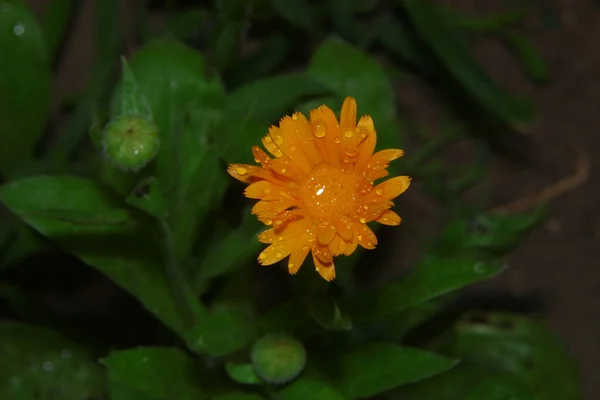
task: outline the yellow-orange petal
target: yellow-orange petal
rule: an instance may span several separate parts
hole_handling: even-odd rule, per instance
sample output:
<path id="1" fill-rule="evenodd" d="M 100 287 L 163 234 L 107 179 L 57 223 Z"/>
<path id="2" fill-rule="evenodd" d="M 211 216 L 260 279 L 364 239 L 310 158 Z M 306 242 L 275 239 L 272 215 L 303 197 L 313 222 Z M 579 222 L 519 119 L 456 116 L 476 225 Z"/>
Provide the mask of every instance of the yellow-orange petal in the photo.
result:
<path id="1" fill-rule="evenodd" d="M 299 269 L 304 262 L 307 256 L 310 251 L 310 246 L 300 246 L 300 248 L 293 251 L 290 255 L 288 262 L 288 270 L 289 274 L 293 275 L 297 273 Z"/>
<path id="2" fill-rule="evenodd" d="M 296 133 L 296 121 L 291 117 L 287 116 L 282 118 L 279 125 L 280 130 L 283 134 L 283 139 L 279 146 L 285 155 L 290 161 L 294 168 L 296 168 L 304 174 L 310 173 L 313 166 L 312 162 L 309 160 L 300 147 L 300 142 Z"/>
<path id="3" fill-rule="evenodd" d="M 357 215 L 359 219 L 359 222 L 364 223 L 370 222 L 378 218 L 386 211 L 393 206 L 393 202 L 387 200 L 383 200 L 380 202 L 374 203 L 370 203 L 366 204 L 358 210 Z"/>
<path id="4" fill-rule="evenodd" d="M 339 149 L 340 131 L 338 121 L 332 110 L 328 107 L 324 105 L 310 111 L 310 117 L 311 129 L 315 143 L 325 162 L 332 163 L 340 163 L 340 153 Z"/>
<path id="5" fill-rule="evenodd" d="M 313 137 L 311 125 L 307 118 L 302 113 L 296 112 L 292 116 L 294 127 L 294 131 L 296 135 L 296 140 L 300 149 L 313 166 L 322 163 L 323 159 L 322 155 L 319 152 Z"/>
<path id="6" fill-rule="evenodd" d="M 274 264 L 280 261 L 285 258 L 290 254 L 293 249 L 289 242 L 275 242 L 270 245 L 259 254 L 258 259 L 259 263 L 266 266 Z"/>
<path id="7" fill-rule="evenodd" d="M 362 171 L 367 165 L 371 159 L 376 146 L 377 138 L 373 122 L 370 116 L 362 116 L 357 125 L 356 133 L 358 137 L 359 145 L 359 149 L 355 165 L 355 169 L 358 171 Z"/>
<path id="8" fill-rule="evenodd" d="M 248 198 L 254 199 L 273 200 L 277 199 L 277 195 L 276 190 L 278 190 L 276 186 L 272 183 L 265 180 L 261 180 L 250 184 L 244 191 L 244 195 Z"/>
<path id="9" fill-rule="evenodd" d="M 377 238 L 374 232 L 365 224 L 363 224 L 360 232 L 357 237 L 359 245 L 366 249 L 370 250 L 375 248 L 378 242 Z"/>
<path id="10" fill-rule="evenodd" d="M 373 197 L 373 192 L 377 196 L 378 194 L 382 198 L 387 200 L 391 200 L 398 196 L 408 189 L 409 185 L 410 187 L 411 178 L 407 176 L 399 176 L 397 177 L 391 178 L 377 185 L 371 193 L 369 193 L 369 198 Z"/>
<path id="11" fill-rule="evenodd" d="M 389 210 L 385 212 L 376 220 L 376 221 L 384 225 L 395 226 L 400 225 L 401 221 L 401 219 L 399 215 L 394 212 L 390 210 Z"/>
<path id="12" fill-rule="evenodd" d="M 336 229 L 334 225 L 330 224 L 325 224 L 327 225 L 319 225 L 317 228 L 317 240 L 320 244 L 325 245 L 329 244 L 336 234 Z"/>
<path id="13" fill-rule="evenodd" d="M 335 228 L 338 234 L 341 238 L 347 242 L 352 241 L 355 235 L 354 228 L 352 221 L 351 222 L 349 218 L 345 217 L 338 220 L 335 224 Z"/>
<path id="14" fill-rule="evenodd" d="M 251 211 L 253 215 L 254 213 L 262 222 L 270 221 L 269 226 L 272 221 L 280 213 L 294 205 L 294 203 L 287 200 L 261 200 L 254 205 Z"/>
<path id="15" fill-rule="evenodd" d="M 260 147 L 256 146 L 252 146 L 252 152 L 256 162 L 257 162 L 264 168 L 265 168 L 269 169 L 270 167 L 271 158 L 267 155 L 267 153 L 263 151 Z"/>
<path id="16" fill-rule="evenodd" d="M 277 239 L 278 235 L 276 235 L 274 227 L 269 229 L 262 232 L 258 235 L 258 240 L 262 243 L 268 243 L 266 244 L 274 243 Z"/>
<path id="17" fill-rule="evenodd" d="M 347 130 L 353 130 L 356 128 L 357 110 L 357 104 L 354 98 L 350 97 L 346 97 L 343 103 L 340 114 L 340 130 L 342 133 Z"/>
<path id="18" fill-rule="evenodd" d="M 332 281 L 336 276 L 335 272 L 335 268 L 333 260 L 326 262 L 323 261 L 316 256 L 313 250 L 313 259 L 315 266 L 316 271 L 321 275 L 321 277 L 327 281 Z"/>

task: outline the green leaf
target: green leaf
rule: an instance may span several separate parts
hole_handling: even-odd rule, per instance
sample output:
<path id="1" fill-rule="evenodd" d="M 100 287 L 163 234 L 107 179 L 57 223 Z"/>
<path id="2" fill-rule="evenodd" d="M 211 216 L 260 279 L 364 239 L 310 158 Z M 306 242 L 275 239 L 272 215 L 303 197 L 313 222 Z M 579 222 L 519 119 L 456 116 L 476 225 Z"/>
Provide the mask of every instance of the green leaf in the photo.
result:
<path id="1" fill-rule="evenodd" d="M 247 25 L 248 2 L 240 0 L 216 0 L 214 6 L 217 19 L 212 32 L 208 53 L 208 57 L 217 68 L 222 71 L 230 67 L 232 63 L 236 58 L 242 39 L 244 31 Z"/>
<path id="2" fill-rule="evenodd" d="M 429 256 L 420 264 L 415 267 L 409 274 L 398 281 L 386 285 L 372 292 L 361 293 L 347 299 L 340 304 L 349 311 L 351 317 L 355 322 L 380 318 L 396 313 L 405 309 L 479 281 L 493 277 L 503 270 L 503 266 L 493 262 L 488 263 L 460 257 L 448 258 Z"/>
<path id="3" fill-rule="evenodd" d="M 211 240 L 206 253 L 201 262 L 201 265 L 195 266 L 198 270 L 196 281 L 196 288 L 202 287 L 203 283 L 212 278 L 229 273 L 243 266 L 248 259 L 257 255 L 260 249 L 263 245 L 258 241 L 257 237 L 260 232 L 264 230 L 264 225 L 257 220 L 254 215 L 247 213 L 242 225 L 230 231 L 224 236 L 220 235 Z"/>
<path id="4" fill-rule="evenodd" d="M 248 303 L 239 303 L 222 301 L 214 305 L 210 311 L 210 314 L 199 320 L 196 325 L 190 332 L 187 337 L 188 341 L 193 349 L 201 353 L 206 353 L 216 357 L 220 357 L 234 353 L 240 350 L 250 343 L 256 337 L 255 312 Z"/>
<path id="5" fill-rule="evenodd" d="M 318 29 L 318 26 L 314 12 L 312 7 L 307 0 L 271 0 L 271 3 L 274 9 L 281 17 L 289 22 L 293 25 L 303 28 L 308 31 L 312 32 Z"/>
<path id="6" fill-rule="evenodd" d="M 152 114 L 146 98 L 140 89 L 132 71 L 131 70 L 125 58 L 121 57 L 123 73 L 121 86 L 120 107 L 117 115 L 142 116 L 152 122 Z"/>
<path id="7" fill-rule="evenodd" d="M 358 104 L 359 115 L 371 114 L 378 134 L 378 145 L 382 148 L 396 148 L 401 144 L 395 112 L 396 107 L 392 87 L 388 78 L 381 65 L 367 54 L 346 42 L 336 38 L 329 38 L 323 42 L 314 54 L 306 74 L 328 89 L 332 90 L 342 99 L 347 96 L 354 97 Z"/>
<path id="8" fill-rule="evenodd" d="M 526 37 L 518 33 L 511 31 L 506 31 L 503 36 L 505 41 L 514 54 L 517 59 L 521 64 L 527 76 L 535 82 L 542 83 L 548 81 L 550 77 L 549 65 L 531 41 Z"/>
<path id="9" fill-rule="evenodd" d="M 341 331 L 348 331 L 352 329 L 352 322 L 346 313 L 341 311 L 336 301 L 333 297 L 326 294 L 316 294 L 309 299 L 309 310 L 311 315 L 319 325 L 328 330 Z"/>
<path id="10" fill-rule="evenodd" d="M 546 400 L 583 399 L 578 366 L 564 345 L 542 324 L 537 321 L 521 316 L 507 313 L 495 312 L 482 315 L 480 313 L 467 315 L 456 325 L 455 332 L 456 337 L 454 350 L 452 352 L 466 361 L 510 372 L 521 378 L 536 395 L 535 399 Z"/>
<path id="11" fill-rule="evenodd" d="M 343 396 L 327 383 L 313 378 L 305 377 L 297 380 L 287 386 L 278 393 L 278 398 L 282 400 L 303 400 L 307 399 L 316 400 L 343 400 L 347 399 Z"/>
<path id="12" fill-rule="evenodd" d="M 233 393 L 229 393 L 220 395 L 213 397 L 213 400 L 262 400 L 265 398 L 261 396 L 260 395 L 240 392 L 235 392 Z"/>
<path id="13" fill-rule="evenodd" d="M 254 371 L 252 364 L 247 363 L 243 364 L 234 363 L 230 362 L 225 365 L 226 371 L 232 380 L 242 384 L 255 385 L 260 385 L 263 383 L 256 373 Z"/>
<path id="14" fill-rule="evenodd" d="M 316 361 L 315 371 L 334 386 L 343 396 L 349 400 L 365 398 L 384 392 L 399 386 L 420 381 L 441 373 L 453 367 L 457 362 L 427 351 L 419 350 L 382 342 L 363 345 L 338 354 L 327 354 L 327 358 Z"/>
<path id="15" fill-rule="evenodd" d="M 122 384 L 154 398 L 167 399 L 195 400 L 208 398 L 200 383 L 207 380 L 207 370 L 198 362 L 177 349 L 164 347 L 142 347 L 134 349 L 114 352 L 100 361 L 106 366 L 111 380 Z"/>
<path id="16" fill-rule="evenodd" d="M 503 254 L 516 246 L 526 234 L 546 220 L 548 216 L 548 210 L 544 205 L 530 212 L 511 215 L 491 214 L 480 214 L 471 219 L 461 219 L 450 224 L 446 227 L 436 242 L 435 251 L 439 254 L 450 254 L 479 252 L 497 254 Z"/>
<path id="17" fill-rule="evenodd" d="M 165 281 L 161 265 L 161 256 L 156 245 L 153 241 L 153 230 L 131 210 L 124 207 L 121 200 L 89 180 L 65 176 L 41 176 L 16 181 L 0 187 L 0 199 L 9 209 L 39 232 L 88 264 L 96 268 L 133 295 L 150 311 L 176 332 L 181 334 L 185 331 L 183 322 L 180 318 Z M 200 307 L 196 312 L 201 313 Z"/>
<path id="18" fill-rule="evenodd" d="M 9 174 L 22 163 L 28 161 L 33 155 L 34 146 L 42 134 L 48 116 L 50 105 L 51 73 L 46 46 L 41 28 L 25 3 L 20 0 L 0 0 L 0 52 L 3 60 L 0 78 L 0 174 Z"/>
<path id="19" fill-rule="evenodd" d="M 499 119 L 515 129 L 522 128 L 531 122 L 532 116 L 531 106 L 500 89 L 483 70 L 470 53 L 468 46 L 457 33 L 456 29 L 440 10 L 429 1 L 423 0 L 399 0 L 408 14 L 418 32 L 448 71 L 468 93 L 491 113 Z"/>
<path id="20" fill-rule="evenodd" d="M 192 40 L 198 37 L 203 33 L 207 34 L 205 26 L 209 26 L 210 16 L 209 12 L 205 8 L 197 7 L 192 7 L 178 12 L 176 11 L 173 15 L 169 16 L 166 22 L 166 31 L 181 39 Z"/>
<path id="21" fill-rule="evenodd" d="M 56 332 L 43 328 L 15 323 L 2 322 L 0 326 L 0 356 L 3 362 L 0 367 L 0 397 L 4 399 L 27 400 L 36 400 L 40 399 L 55 400 L 67 399 L 84 400 L 102 396 L 104 388 L 104 375 L 102 370 L 90 357 L 84 349 Z"/>
<path id="22" fill-rule="evenodd" d="M 466 365 L 460 365 L 451 370 L 430 379 L 395 390 L 386 396 L 388 399 L 409 400 L 426 400 L 430 399 L 461 400 L 530 400 L 535 397 L 520 380 L 514 375 L 500 371 L 491 371 L 480 366 Z"/>
<path id="23" fill-rule="evenodd" d="M 133 191 L 126 199 L 127 203 L 137 208 L 146 212 L 150 215 L 158 219 L 164 218 L 168 212 L 163 192 L 157 180 L 153 177 L 149 177 L 140 182 Z"/>

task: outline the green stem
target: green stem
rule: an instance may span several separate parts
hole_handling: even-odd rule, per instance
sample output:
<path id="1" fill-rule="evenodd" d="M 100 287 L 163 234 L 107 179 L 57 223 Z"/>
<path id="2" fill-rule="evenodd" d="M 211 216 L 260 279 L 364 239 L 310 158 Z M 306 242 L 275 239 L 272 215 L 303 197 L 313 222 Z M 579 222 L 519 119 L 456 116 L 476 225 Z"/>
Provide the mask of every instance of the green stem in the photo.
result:
<path id="1" fill-rule="evenodd" d="M 171 295 L 179 313 L 187 328 L 192 328 L 196 323 L 194 308 L 192 301 L 191 292 L 184 275 L 178 263 L 175 255 L 174 242 L 172 232 L 168 224 L 165 219 L 159 219 L 160 226 L 164 236 L 164 263 L 165 273 L 169 282 Z"/>

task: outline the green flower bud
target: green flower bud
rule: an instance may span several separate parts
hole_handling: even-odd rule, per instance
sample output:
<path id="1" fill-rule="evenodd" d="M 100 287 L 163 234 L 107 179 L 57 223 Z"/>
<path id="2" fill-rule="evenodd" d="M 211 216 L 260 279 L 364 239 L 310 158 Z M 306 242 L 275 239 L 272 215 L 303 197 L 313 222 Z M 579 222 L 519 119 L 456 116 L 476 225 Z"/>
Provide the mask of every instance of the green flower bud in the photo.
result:
<path id="1" fill-rule="evenodd" d="M 145 118 L 135 115 L 123 115 L 115 117 L 107 126 L 102 137 L 102 146 L 105 156 L 116 165 L 125 170 L 136 171 L 147 165 L 156 155 L 159 149 L 159 137 L 157 128 L 152 122 Z"/>
<path id="2" fill-rule="evenodd" d="M 306 364 L 306 352 L 302 344 L 292 337 L 285 335 L 268 335 L 257 340 L 252 348 L 251 357 L 253 368 L 257 375 L 263 380 L 271 384 L 280 385 L 291 381 L 297 377 L 303 370 Z"/>

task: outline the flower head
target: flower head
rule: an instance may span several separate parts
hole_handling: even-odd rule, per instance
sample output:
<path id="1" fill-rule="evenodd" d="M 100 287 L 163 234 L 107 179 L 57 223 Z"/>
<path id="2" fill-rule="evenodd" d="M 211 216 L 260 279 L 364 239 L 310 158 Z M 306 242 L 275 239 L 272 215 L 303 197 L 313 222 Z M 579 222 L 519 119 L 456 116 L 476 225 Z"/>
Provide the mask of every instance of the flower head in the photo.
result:
<path id="1" fill-rule="evenodd" d="M 272 227 L 259 235 L 259 240 L 270 245 L 259 254 L 258 261 L 263 265 L 271 265 L 289 256 L 288 269 L 290 274 L 295 274 L 310 252 L 317 271 L 326 281 L 335 279 L 334 256 L 352 254 L 359 245 L 367 249 L 374 249 L 378 239 L 366 223 L 374 221 L 387 225 L 400 225 L 401 218 L 390 209 L 393 205 L 392 200 L 408 188 L 411 178 L 399 175 L 374 186 L 375 181 L 388 175 L 387 168 L 391 161 L 404 155 L 402 150 L 390 149 L 374 152 L 376 144 L 376 133 L 371 116 L 364 116 L 357 122 L 357 105 L 353 98 L 347 97 L 343 104 L 339 122 L 332 110 L 324 105 L 310 111 L 310 121 L 300 112 L 282 118 L 278 127 L 272 126 L 261 142 L 273 158 L 256 145 L 252 149 L 256 161 L 261 165 L 231 164 L 227 170 L 233 177 L 249 185 L 244 192 L 248 198 L 259 199 L 252 210 L 263 223 Z"/>

